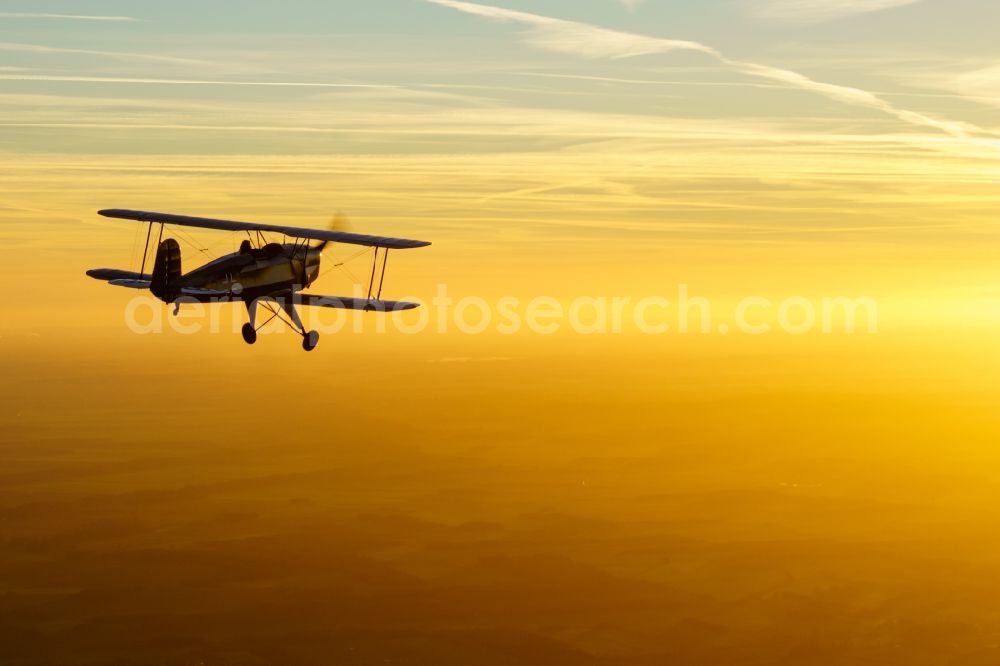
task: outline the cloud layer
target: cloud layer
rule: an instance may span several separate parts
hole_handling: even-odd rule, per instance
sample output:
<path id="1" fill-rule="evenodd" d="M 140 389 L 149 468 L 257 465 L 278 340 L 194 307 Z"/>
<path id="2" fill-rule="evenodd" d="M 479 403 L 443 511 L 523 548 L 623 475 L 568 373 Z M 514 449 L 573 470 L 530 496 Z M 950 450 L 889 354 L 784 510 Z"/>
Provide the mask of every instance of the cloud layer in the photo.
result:
<path id="1" fill-rule="evenodd" d="M 869 108 L 893 116 L 906 123 L 938 130 L 953 136 L 963 138 L 982 130 L 966 123 L 938 119 L 913 111 L 899 108 L 872 93 L 856 88 L 817 81 L 797 72 L 761 64 L 730 59 L 714 48 L 699 42 L 652 37 L 608 29 L 597 26 L 456 0 L 426 0 L 429 2 L 498 21 L 521 24 L 528 27 L 527 39 L 533 45 L 551 51 L 589 58 L 625 58 L 643 55 L 659 54 L 682 50 L 702 53 L 742 74 L 779 83 L 788 88 L 812 92 L 842 103 Z"/>

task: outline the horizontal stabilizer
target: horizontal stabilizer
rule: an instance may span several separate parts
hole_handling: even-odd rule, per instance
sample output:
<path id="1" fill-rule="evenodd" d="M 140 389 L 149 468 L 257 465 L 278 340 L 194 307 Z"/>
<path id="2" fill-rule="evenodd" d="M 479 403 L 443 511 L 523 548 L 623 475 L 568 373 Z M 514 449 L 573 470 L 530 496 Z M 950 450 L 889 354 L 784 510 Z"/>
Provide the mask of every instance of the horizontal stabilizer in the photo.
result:
<path id="1" fill-rule="evenodd" d="M 190 287 L 182 287 L 181 292 L 182 296 L 208 297 L 217 298 L 224 298 L 229 296 L 228 292 L 224 291 L 210 289 L 206 288 Z"/>
<path id="2" fill-rule="evenodd" d="M 210 289 L 191 287 L 181 287 L 179 298 L 187 298 L 202 302 L 210 302 L 214 300 L 221 301 L 227 301 L 231 300 L 228 293 L 224 291 Z M 135 289 L 150 289 L 151 285 L 151 280 L 127 279 L 116 279 L 107 281 L 109 285 Z"/>
<path id="3" fill-rule="evenodd" d="M 108 282 L 110 285 L 136 289 L 149 289 L 151 284 L 150 280 L 126 279 L 115 279 Z"/>

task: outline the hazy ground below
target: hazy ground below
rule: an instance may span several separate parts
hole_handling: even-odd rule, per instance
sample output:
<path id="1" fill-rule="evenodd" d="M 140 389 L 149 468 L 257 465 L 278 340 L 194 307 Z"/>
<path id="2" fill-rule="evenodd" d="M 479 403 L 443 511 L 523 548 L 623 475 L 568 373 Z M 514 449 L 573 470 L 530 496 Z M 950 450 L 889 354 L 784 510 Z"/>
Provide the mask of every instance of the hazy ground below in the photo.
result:
<path id="1" fill-rule="evenodd" d="M 624 345 L 609 339 L 520 343 L 494 338 L 458 342 L 446 350 L 416 339 L 408 345 L 346 335 L 307 357 L 290 337 L 266 338 L 252 351 L 236 338 L 204 344 L 178 337 L 134 337 L 110 330 L 75 349 L 65 334 L 5 336 L 0 444 L 0 661 L 4 664 L 807 664 L 995 664 L 1000 658 L 1000 465 L 993 358 L 962 345 L 909 349 L 890 340 L 779 342 L 707 351 L 677 339 Z"/>

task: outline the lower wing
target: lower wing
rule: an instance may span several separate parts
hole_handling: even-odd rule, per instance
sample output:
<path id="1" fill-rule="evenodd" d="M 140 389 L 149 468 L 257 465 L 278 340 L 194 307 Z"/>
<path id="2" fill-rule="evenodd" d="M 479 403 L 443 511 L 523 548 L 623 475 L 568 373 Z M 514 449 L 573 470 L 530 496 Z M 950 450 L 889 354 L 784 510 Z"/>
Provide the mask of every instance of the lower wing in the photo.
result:
<path id="1" fill-rule="evenodd" d="M 384 312 L 394 312 L 414 309 L 420 306 L 416 303 L 375 299 L 317 295 L 296 293 L 290 296 L 287 291 L 264 297 L 259 300 L 274 300 L 279 302 L 290 299 L 292 303 L 315 307 Z M 116 269 L 94 269 L 86 272 L 91 277 L 105 281 L 110 285 L 141 290 L 149 289 L 151 284 L 149 276 L 135 272 Z M 219 300 L 241 300 L 224 291 L 189 287 L 183 287 L 180 296 L 204 302 Z"/>
<path id="2" fill-rule="evenodd" d="M 116 269 L 94 269 L 87 271 L 87 275 L 96 279 L 104 281 L 111 285 L 128 288 L 142 290 L 149 289 L 151 285 L 149 276 L 135 272 Z M 181 291 L 181 296 L 202 300 L 206 300 L 214 298 L 224 298 L 229 296 L 228 292 L 218 290 L 184 287 Z"/>
<path id="3" fill-rule="evenodd" d="M 296 294 L 295 299 L 307 306 L 383 312 L 394 312 L 419 308 L 419 303 L 371 299 L 303 294 Z"/>

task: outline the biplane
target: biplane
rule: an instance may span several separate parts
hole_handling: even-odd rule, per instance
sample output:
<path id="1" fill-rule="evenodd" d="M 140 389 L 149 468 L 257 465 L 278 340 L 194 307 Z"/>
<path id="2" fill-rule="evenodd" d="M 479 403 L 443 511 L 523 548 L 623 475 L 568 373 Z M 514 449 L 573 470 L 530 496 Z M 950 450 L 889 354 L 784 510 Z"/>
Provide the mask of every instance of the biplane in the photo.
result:
<path id="1" fill-rule="evenodd" d="M 242 326 L 242 336 L 247 344 L 255 344 L 258 330 L 277 317 L 302 337 L 302 347 L 309 352 L 318 345 L 319 334 L 316 330 L 306 331 L 295 305 L 383 312 L 393 312 L 417 308 L 417 303 L 382 300 L 381 295 L 389 251 L 425 247 L 430 242 L 360 234 L 333 229 L 325 230 L 244 222 L 121 209 L 106 209 L 98 212 L 105 217 L 132 220 L 148 225 L 140 272 L 102 268 L 87 271 L 87 275 L 115 286 L 149 291 L 162 302 L 175 305 L 175 315 L 181 303 L 242 302 L 246 307 L 249 321 Z M 330 242 L 375 248 L 366 298 L 326 296 L 300 293 L 319 278 L 323 251 Z M 163 237 L 166 226 L 194 227 L 247 234 L 238 250 L 213 260 L 186 273 L 182 269 L 180 245 L 176 239 Z M 158 224 L 157 249 L 148 274 L 146 268 L 151 238 Z M 258 304 L 273 315 L 261 324 L 257 323 Z M 281 243 L 266 240 L 269 234 L 283 236 Z"/>

